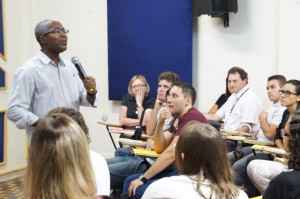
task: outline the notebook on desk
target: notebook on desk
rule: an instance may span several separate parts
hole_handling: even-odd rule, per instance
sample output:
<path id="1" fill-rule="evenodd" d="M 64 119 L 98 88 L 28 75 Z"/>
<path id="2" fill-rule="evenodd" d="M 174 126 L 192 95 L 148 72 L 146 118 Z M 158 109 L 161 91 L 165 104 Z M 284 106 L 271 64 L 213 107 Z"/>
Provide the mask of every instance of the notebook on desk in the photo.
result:
<path id="1" fill-rule="evenodd" d="M 239 131 L 231 130 L 220 129 L 220 132 L 224 135 L 229 135 L 227 136 L 232 135 L 240 135 L 240 132 Z"/>
<path id="2" fill-rule="evenodd" d="M 268 146 L 274 146 L 274 143 L 272 142 L 262 142 L 254 139 L 250 139 L 246 138 L 243 142 L 249 144 L 259 145 Z"/>
<path id="3" fill-rule="evenodd" d="M 283 155 L 287 154 L 287 152 L 285 150 L 277 148 L 278 147 L 266 147 L 264 148 L 263 149 L 263 150 L 268 152 L 276 154 Z"/>
<path id="4" fill-rule="evenodd" d="M 262 145 L 254 145 L 250 148 L 256 150 L 264 151 L 274 154 L 285 155 L 287 152 L 285 150 L 277 148 L 277 147 L 266 146 Z"/>
<path id="5" fill-rule="evenodd" d="M 230 130 L 220 129 L 220 131 L 223 135 L 232 136 L 241 136 L 250 137 L 251 135 L 250 133 L 238 131 L 236 130 Z"/>
<path id="6" fill-rule="evenodd" d="M 160 154 L 156 153 L 158 152 L 143 149 L 139 149 L 135 148 L 133 150 L 136 156 L 137 155 L 147 157 L 152 157 L 156 158 L 160 156 Z"/>
<path id="7" fill-rule="evenodd" d="M 146 146 L 146 142 L 145 141 L 137 140 L 130 139 L 124 138 L 117 138 L 118 141 L 124 145 L 135 146 L 140 147 L 144 147 Z"/>
<path id="8" fill-rule="evenodd" d="M 251 149 L 257 150 L 261 150 L 265 147 L 267 146 L 261 145 L 256 144 L 252 146 Z"/>
<path id="9" fill-rule="evenodd" d="M 246 138 L 243 136 L 227 136 L 227 139 L 238 141 L 242 141 Z"/>
<path id="10" fill-rule="evenodd" d="M 109 131 L 110 133 L 123 134 L 124 134 L 124 135 L 129 137 L 134 135 L 135 130 L 131 129 L 115 128 L 110 128 Z M 149 136 L 145 134 L 143 134 L 142 133 L 141 138 L 145 139 L 150 137 Z"/>

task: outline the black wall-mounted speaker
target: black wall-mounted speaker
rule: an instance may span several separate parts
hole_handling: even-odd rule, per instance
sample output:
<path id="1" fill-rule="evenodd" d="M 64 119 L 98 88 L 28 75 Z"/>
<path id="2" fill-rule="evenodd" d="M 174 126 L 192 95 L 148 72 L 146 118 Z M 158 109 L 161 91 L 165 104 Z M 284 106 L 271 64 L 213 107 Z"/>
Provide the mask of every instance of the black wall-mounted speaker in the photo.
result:
<path id="1" fill-rule="evenodd" d="M 198 15 L 210 15 L 213 17 L 220 17 L 223 19 L 224 23 L 224 27 L 228 27 L 229 25 L 229 13 L 232 12 L 236 13 L 238 10 L 237 0 L 197 0 L 197 7 Z"/>
<path id="2" fill-rule="evenodd" d="M 197 0 L 198 14 L 199 15 L 207 14 L 208 15 L 219 15 L 225 13 L 233 12 L 235 13 L 238 11 L 237 0 Z"/>

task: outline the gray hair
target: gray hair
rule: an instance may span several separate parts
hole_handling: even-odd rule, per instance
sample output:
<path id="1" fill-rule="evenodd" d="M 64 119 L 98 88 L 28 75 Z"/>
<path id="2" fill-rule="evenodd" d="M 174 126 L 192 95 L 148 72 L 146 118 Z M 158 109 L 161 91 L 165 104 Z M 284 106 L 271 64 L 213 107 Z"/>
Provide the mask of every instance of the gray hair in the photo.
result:
<path id="1" fill-rule="evenodd" d="M 49 29 L 54 21 L 54 20 L 53 20 L 48 19 L 44 20 L 38 23 L 35 28 L 35 35 L 36 39 L 40 44 L 40 36 L 49 30 Z"/>

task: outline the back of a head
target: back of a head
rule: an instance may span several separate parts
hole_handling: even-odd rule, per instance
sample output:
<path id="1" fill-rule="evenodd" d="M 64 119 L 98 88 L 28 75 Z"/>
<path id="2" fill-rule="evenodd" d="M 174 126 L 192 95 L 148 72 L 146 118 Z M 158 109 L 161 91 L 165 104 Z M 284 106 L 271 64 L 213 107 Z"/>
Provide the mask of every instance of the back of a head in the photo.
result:
<path id="1" fill-rule="evenodd" d="M 179 75 L 171 71 L 167 71 L 162 73 L 161 73 L 158 78 L 158 81 L 165 80 L 171 83 L 172 83 L 172 85 L 176 82 L 180 81 L 180 77 L 178 76 Z"/>
<path id="2" fill-rule="evenodd" d="M 93 173 L 90 161 L 88 145 L 85 134 L 75 121 L 66 115 L 64 114 L 57 113 L 49 115 L 39 123 L 33 133 L 29 154 L 27 170 L 25 179 L 26 187 L 26 192 L 31 199 L 48 198 L 55 198 L 70 199 L 90 197 L 95 196 L 96 190 Z"/>
<path id="3" fill-rule="evenodd" d="M 300 170 L 300 107 L 298 107 L 298 108 L 295 112 L 290 122 L 290 133 L 289 142 L 288 146 L 290 154 L 289 156 L 288 165 L 289 169 L 291 169 Z"/>
<path id="4" fill-rule="evenodd" d="M 230 163 L 227 157 L 227 152 L 225 144 L 220 134 L 215 128 L 210 125 L 201 123 L 197 121 L 191 121 L 184 127 L 176 145 L 176 150 L 175 154 L 176 160 L 176 165 L 181 175 L 196 176 L 198 181 L 198 185 L 196 190 L 202 194 L 201 190 L 199 189 L 201 180 L 208 180 L 210 184 L 213 193 L 221 198 L 230 196 L 237 193 L 238 189 L 234 184 L 234 178 Z"/>
<path id="5" fill-rule="evenodd" d="M 65 114 L 73 119 L 82 129 L 85 133 L 89 144 L 91 140 L 90 138 L 89 131 L 89 130 L 86 124 L 82 114 L 74 109 L 69 107 L 58 107 L 53 109 L 47 114 L 48 116 L 55 113 L 60 113 Z"/>
<path id="6" fill-rule="evenodd" d="M 182 89 L 182 94 L 183 92 L 184 97 L 191 97 L 192 101 L 192 105 L 194 105 L 196 100 L 196 92 L 193 86 L 185 82 L 184 82 L 178 81 L 180 82 L 176 82 L 172 85 L 178 87 Z M 170 92 L 167 92 L 167 96 L 168 94 Z"/>
<path id="7" fill-rule="evenodd" d="M 215 160 L 221 161 L 226 160 L 226 147 L 218 131 L 214 130 L 216 129 L 210 125 L 201 123 L 196 121 L 192 121 L 187 124 L 183 129 L 176 146 L 176 161 L 179 160 L 178 164 L 180 173 L 186 175 L 194 175 L 198 174 L 200 170 L 207 170 L 208 168 L 212 168 L 210 162 L 215 162 Z M 184 154 L 184 160 L 185 161 L 181 162 L 182 158 L 180 157 L 183 152 Z M 211 155 L 214 154 L 214 156 Z"/>

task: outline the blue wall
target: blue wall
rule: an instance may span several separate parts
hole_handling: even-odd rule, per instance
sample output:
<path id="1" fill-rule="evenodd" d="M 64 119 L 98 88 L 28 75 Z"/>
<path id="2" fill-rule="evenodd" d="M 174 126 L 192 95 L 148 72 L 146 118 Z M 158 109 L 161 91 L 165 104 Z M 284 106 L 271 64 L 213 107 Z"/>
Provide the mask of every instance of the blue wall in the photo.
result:
<path id="1" fill-rule="evenodd" d="M 157 88 L 157 77 L 162 72 L 170 70 L 179 74 L 182 80 L 187 82 L 192 83 L 192 23 L 193 18 L 192 7 L 192 0 L 153 0 L 149 1 L 137 0 L 107 0 L 108 10 L 108 43 L 109 87 L 109 100 L 121 100 L 122 95 L 127 93 L 127 87 L 130 79 L 137 74 L 141 74 L 145 76 L 150 85 L 151 89 L 150 95 L 155 97 Z"/>

